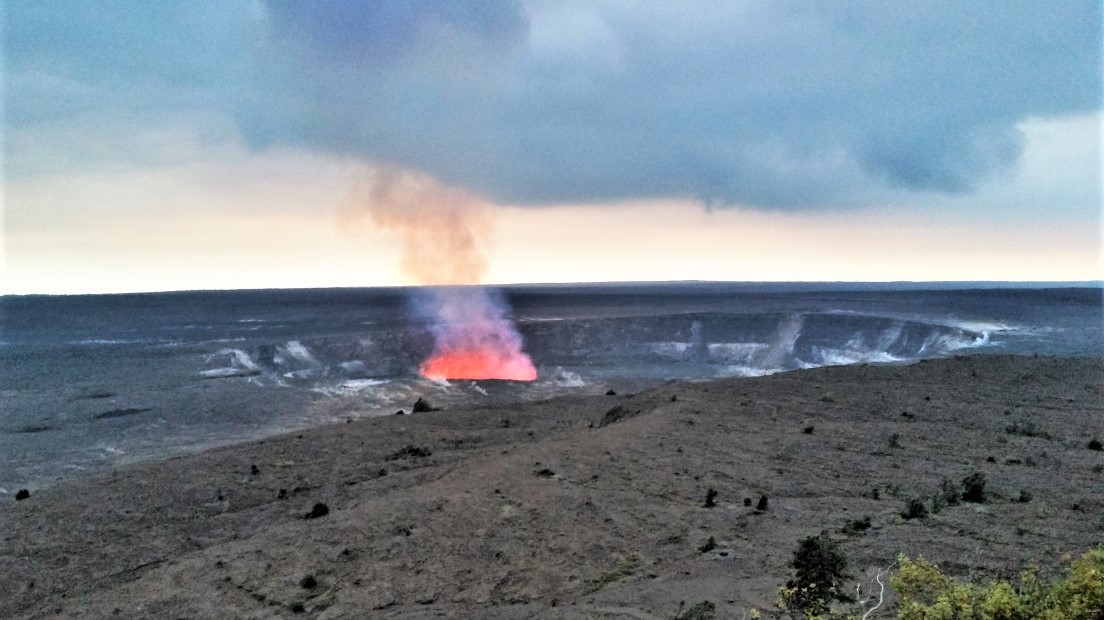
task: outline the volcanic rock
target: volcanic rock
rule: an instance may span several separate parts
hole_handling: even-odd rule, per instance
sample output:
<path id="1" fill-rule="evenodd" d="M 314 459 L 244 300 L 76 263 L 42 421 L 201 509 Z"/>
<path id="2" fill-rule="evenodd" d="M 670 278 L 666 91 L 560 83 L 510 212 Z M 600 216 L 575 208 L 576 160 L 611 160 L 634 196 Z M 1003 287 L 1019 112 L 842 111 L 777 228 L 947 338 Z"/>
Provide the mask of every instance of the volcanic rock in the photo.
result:
<path id="1" fill-rule="evenodd" d="M 598 423 L 598 427 L 600 428 L 619 421 L 623 419 L 637 415 L 642 411 L 638 409 L 634 411 L 628 409 L 620 405 L 618 405 L 606 412 L 602 418 Z"/>
<path id="2" fill-rule="evenodd" d="M 18 501 L 29 498 L 30 494 L 27 489 L 20 489 L 15 496 L 15 500 Z"/>
<path id="3" fill-rule="evenodd" d="M 384 458 L 390 461 L 406 458 L 427 457 L 433 455 L 430 449 L 426 447 L 420 447 L 409 444 L 406 447 Z"/>
<path id="4" fill-rule="evenodd" d="M 96 419 L 107 419 L 130 416 L 146 412 L 151 410 L 151 408 L 122 408 L 112 410 L 97 414 L 93 417 Z"/>
<path id="5" fill-rule="evenodd" d="M 437 411 L 440 409 L 433 406 L 427 401 L 423 398 L 419 397 L 412 407 L 412 411 L 416 413 Z"/>
<path id="6" fill-rule="evenodd" d="M 325 503 L 319 502 L 312 507 L 310 512 L 305 515 L 304 519 L 314 519 L 329 515 L 329 508 Z"/>

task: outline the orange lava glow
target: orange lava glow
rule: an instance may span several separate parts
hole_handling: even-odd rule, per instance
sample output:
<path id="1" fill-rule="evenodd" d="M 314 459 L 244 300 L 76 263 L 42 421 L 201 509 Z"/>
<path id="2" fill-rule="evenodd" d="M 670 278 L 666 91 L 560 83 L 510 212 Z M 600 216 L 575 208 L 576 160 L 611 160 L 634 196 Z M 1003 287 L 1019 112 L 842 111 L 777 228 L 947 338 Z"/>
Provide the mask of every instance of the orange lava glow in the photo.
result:
<path id="1" fill-rule="evenodd" d="M 492 379 L 520 381 L 534 381 L 537 377 L 537 372 L 528 356 L 521 352 L 506 356 L 495 350 L 466 350 L 464 351 L 450 351 L 438 354 L 425 361 L 420 368 L 420 373 L 425 377 L 436 380 L 457 379 L 479 380 Z"/>

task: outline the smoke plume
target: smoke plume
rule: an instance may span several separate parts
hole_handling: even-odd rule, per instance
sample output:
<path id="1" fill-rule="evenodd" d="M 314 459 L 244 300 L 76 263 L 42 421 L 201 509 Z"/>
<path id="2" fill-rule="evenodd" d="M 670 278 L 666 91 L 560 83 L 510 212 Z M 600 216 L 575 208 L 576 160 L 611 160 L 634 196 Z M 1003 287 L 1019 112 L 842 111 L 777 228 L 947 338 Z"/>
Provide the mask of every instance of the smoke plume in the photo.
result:
<path id="1" fill-rule="evenodd" d="M 482 244 L 493 232 L 490 203 L 461 188 L 448 186 L 423 173 L 386 165 L 375 167 L 368 171 L 339 209 L 339 221 L 345 226 L 358 225 L 367 215 L 375 229 L 394 235 L 400 242 L 400 269 L 415 283 L 434 287 L 415 296 L 415 306 L 428 319 L 434 338 L 434 351 L 419 367 L 420 374 L 432 379 L 501 379 L 527 381 L 535 380 L 538 374 L 529 357 L 523 351 L 523 341 L 509 317 L 509 306 L 501 295 L 481 287 L 456 286 L 478 284 L 485 275 L 487 264 L 482 252 Z"/>
<path id="2" fill-rule="evenodd" d="M 367 215 L 375 229 L 394 234 L 400 243 L 400 269 L 413 283 L 424 285 L 478 284 L 485 275 L 487 264 L 480 244 L 494 232 L 490 216 L 490 203 L 461 188 L 444 185 L 429 175 L 391 165 L 377 165 L 368 170 L 339 209 L 339 223 L 358 227 Z"/>

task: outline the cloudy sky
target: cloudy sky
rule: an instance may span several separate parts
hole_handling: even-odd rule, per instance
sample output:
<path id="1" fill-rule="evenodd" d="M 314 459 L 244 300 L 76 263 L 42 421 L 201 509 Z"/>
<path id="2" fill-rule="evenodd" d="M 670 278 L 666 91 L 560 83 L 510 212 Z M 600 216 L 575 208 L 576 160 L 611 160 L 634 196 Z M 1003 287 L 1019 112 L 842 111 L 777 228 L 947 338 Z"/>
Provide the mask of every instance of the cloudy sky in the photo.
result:
<path id="1" fill-rule="evenodd" d="M 360 0 L 41 1 L 0 4 L 3 49 L 1 293 L 388 285 L 412 282 L 402 267 L 402 235 L 370 218 L 349 217 L 349 203 L 373 199 L 356 188 L 388 169 L 437 188 L 417 197 L 460 196 L 481 213 L 477 242 L 486 282 L 675 280 L 1102 280 L 1101 212 L 1102 24 L 1098 0 L 936 2 L 812 2 L 753 0 L 688 3 L 671 0 Z"/>

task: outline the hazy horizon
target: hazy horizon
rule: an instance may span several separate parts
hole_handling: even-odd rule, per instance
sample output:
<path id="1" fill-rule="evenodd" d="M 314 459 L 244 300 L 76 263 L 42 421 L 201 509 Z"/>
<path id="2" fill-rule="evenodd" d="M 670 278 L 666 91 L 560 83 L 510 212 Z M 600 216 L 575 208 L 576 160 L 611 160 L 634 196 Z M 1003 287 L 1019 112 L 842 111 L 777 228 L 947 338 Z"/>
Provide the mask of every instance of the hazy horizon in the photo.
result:
<path id="1" fill-rule="evenodd" d="M 927 281 L 905 280 L 871 281 L 823 280 L 816 281 L 696 280 L 639 280 L 633 281 L 526 282 L 437 285 L 337 286 L 242 288 L 181 289 L 70 292 L 46 292 L 2 293 L 0 297 L 47 296 L 146 295 L 188 293 L 279 292 L 351 290 L 385 290 L 408 291 L 423 289 L 462 287 L 509 289 L 604 288 L 673 288 L 679 286 L 730 286 L 736 289 L 778 292 L 847 291 L 941 291 L 997 289 L 1037 289 L 1104 288 L 1104 280 L 1052 281 L 967 280 L 945 281 Z"/>

